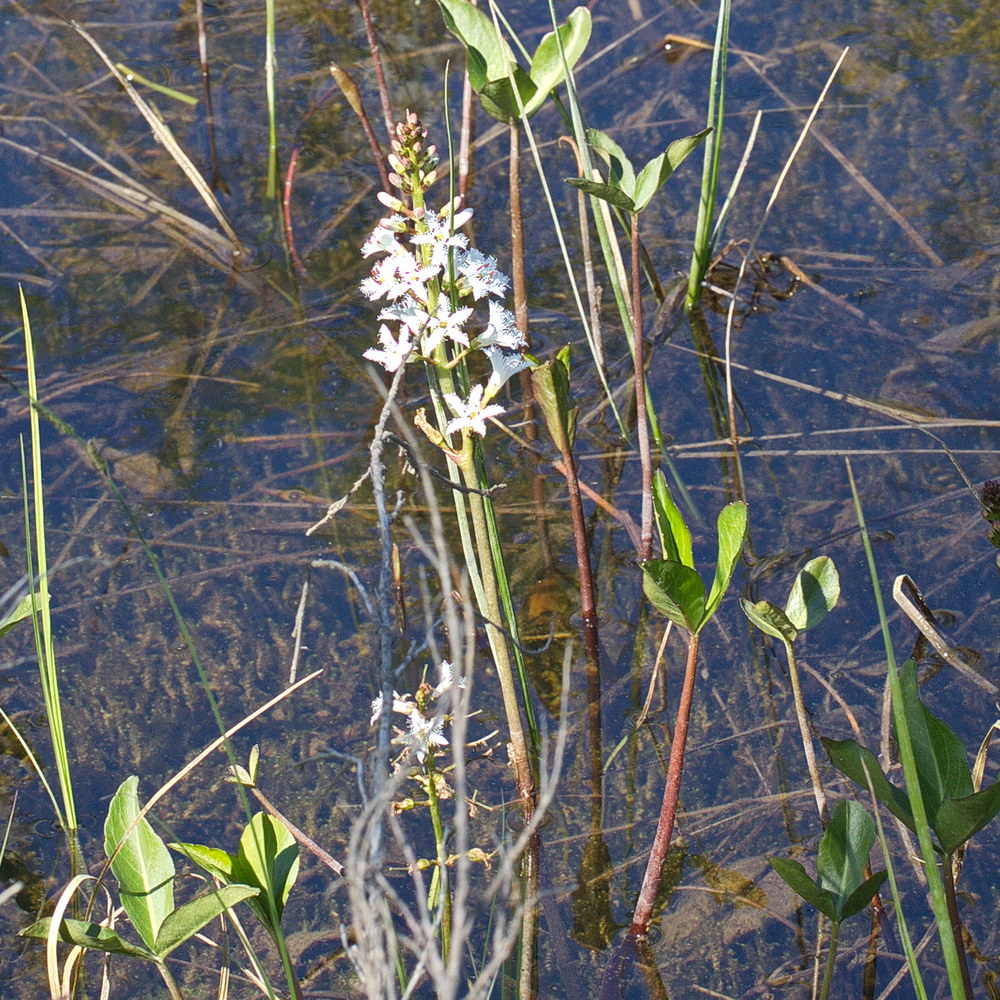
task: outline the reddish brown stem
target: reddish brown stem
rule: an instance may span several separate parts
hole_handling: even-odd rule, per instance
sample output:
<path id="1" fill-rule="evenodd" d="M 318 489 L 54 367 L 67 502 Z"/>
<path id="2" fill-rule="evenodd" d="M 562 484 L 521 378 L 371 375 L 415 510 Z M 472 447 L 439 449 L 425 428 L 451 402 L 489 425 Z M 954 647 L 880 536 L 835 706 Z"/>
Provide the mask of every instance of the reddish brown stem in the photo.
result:
<path id="1" fill-rule="evenodd" d="M 283 192 L 282 204 L 283 220 L 287 246 L 294 265 L 302 277 L 308 277 L 308 272 L 298 253 L 295 243 L 291 213 L 291 198 L 294 177 L 299 151 L 297 147 L 292 150 L 286 175 Z"/>
<path id="2" fill-rule="evenodd" d="M 388 139 L 390 143 L 394 137 L 394 118 L 382 60 L 368 0 L 358 0 L 359 5 L 363 18 L 368 43 L 376 78 Z"/>
<path id="3" fill-rule="evenodd" d="M 646 395 L 644 344 L 642 332 L 643 321 L 641 295 L 641 275 L 639 241 L 639 215 L 635 212 L 631 216 L 631 286 L 636 406 L 636 430 L 641 468 L 640 562 L 645 562 L 651 558 L 653 521 L 652 502 L 652 468 Z"/>
<path id="4" fill-rule="evenodd" d="M 698 633 L 690 631 L 686 669 L 668 765 L 667 779 L 657 828 L 630 930 L 631 935 L 645 936 L 648 930 L 666 856 L 671 842 L 679 795 L 696 675 L 699 641 Z"/>

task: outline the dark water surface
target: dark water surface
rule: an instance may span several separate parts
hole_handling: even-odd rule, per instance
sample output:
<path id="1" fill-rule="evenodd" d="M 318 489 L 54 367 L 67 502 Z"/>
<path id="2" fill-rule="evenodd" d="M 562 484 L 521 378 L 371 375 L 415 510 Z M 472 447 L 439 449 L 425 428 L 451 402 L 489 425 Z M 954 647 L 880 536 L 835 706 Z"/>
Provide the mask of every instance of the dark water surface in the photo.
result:
<path id="1" fill-rule="evenodd" d="M 297 606 L 308 581 L 298 675 L 323 667 L 324 675 L 236 737 L 239 752 L 262 743 L 261 785 L 299 827 L 341 857 L 361 798 L 352 765 L 323 751 L 363 756 L 372 745 L 368 705 L 378 686 L 375 631 L 343 574 L 308 568 L 316 556 L 340 559 L 370 588 L 378 575 L 375 518 L 367 485 L 322 532 L 304 534 L 364 471 L 379 399 L 359 355 L 375 342 L 375 315 L 356 290 L 368 267 L 357 250 L 383 210 L 373 199 L 379 183 L 364 136 L 341 94 L 326 95 L 331 60 L 355 74 L 378 134 L 383 134 L 360 14 L 347 2 L 279 6 L 278 99 L 282 168 L 300 150 L 291 210 L 304 276 L 288 262 L 280 217 L 267 200 L 262 3 L 206 7 L 218 159 L 213 169 L 204 110 L 150 94 L 176 138 L 215 187 L 250 261 L 235 279 L 225 264 L 224 238 L 206 238 L 94 185 L 93 178 L 133 187 L 218 234 L 206 208 L 91 49 L 58 14 L 75 17 L 112 57 L 157 82 L 201 96 L 194 5 L 89 3 L 60 8 L 3 1 L 0 71 L 0 360 L 7 383 L 0 398 L 2 590 L 24 573 L 18 439 L 27 429 L 18 283 L 23 287 L 35 335 L 41 400 L 104 455 L 169 578 L 229 725 L 281 690 L 288 681 Z M 732 346 L 751 537 L 734 583 L 739 595 L 782 603 L 798 566 L 821 552 L 835 558 L 844 588 L 839 608 L 803 645 L 805 697 L 819 735 L 848 736 L 848 705 L 870 746 L 877 746 L 885 660 L 843 458 L 851 456 L 885 588 L 903 571 L 919 584 L 948 639 L 980 674 L 999 684 L 996 553 L 970 488 L 1000 475 L 1000 219 L 998 3 L 734 4 L 724 186 L 730 182 L 758 108 L 764 119 L 724 236 L 737 244 L 712 275 L 721 287 L 751 237 L 807 113 L 844 45 L 852 50 L 756 244 L 762 260 L 740 288 Z M 769 854 L 813 857 L 819 834 L 781 656 L 751 633 L 731 595 L 706 633 L 667 913 L 653 954 L 669 996 L 807 996 L 814 923 L 765 864 Z M 50 565 L 62 689 L 86 858 L 97 866 L 108 798 L 133 773 L 145 799 L 216 734 L 203 689 L 131 526 L 79 445 L 43 426 Z M 656 821 L 683 649 L 671 642 L 667 713 L 656 698 L 650 723 L 619 750 L 595 789 L 590 763 L 583 663 L 574 666 L 568 761 L 544 836 L 539 982 L 544 996 L 594 995 L 615 928 L 628 924 Z M 709 5 L 595 2 L 593 37 L 578 82 L 588 119 L 643 160 L 701 126 L 709 54 L 677 43 L 663 56 L 664 34 L 711 41 L 715 12 Z M 725 341 L 724 299 L 707 295 L 701 335 L 678 315 L 658 324 L 649 384 L 672 460 L 706 525 L 735 493 L 733 461 L 719 438 L 723 375 L 691 350 Z M 548 634 L 577 635 L 575 567 L 564 486 L 549 464 L 540 515 L 529 458 L 498 434 L 489 439 L 494 479 L 509 483 L 499 509 L 522 626 L 536 648 Z M 550 218 L 526 156 L 529 289 L 538 357 L 574 343 L 574 390 L 585 415 L 577 445 L 583 480 L 637 518 L 639 467 L 608 416 L 568 294 Z M 44 953 L 13 938 L 69 877 L 49 803 L 11 734 L 4 733 L 0 820 L 11 818 L 2 874 L 30 888 L 0 910 L 0 993 L 15 999 L 45 995 Z M 603 761 L 621 741 L 641 707 L 662 627 L 640 615 L 640 577 L 627 533 L 589 503 L 604 650 Z M 433 3 L 376 3 L 395 109 L 416 109 L 443 148 L 443 64 L 460 59 Z M 339 937 L 347 900 L 307 857 L 284 921 L 308 997 L 360 995 Z M 241 812 L 214 756 L 157 811 L 171 838 L 234 846 Z M 687 265 L 701 163 L 696 155 L 643 215 L 643 237 L 663 285 L 674 286 Z M 997 978 L 997 831 L 989 827 L 974 839 L 960 883 L 979 981 Z M 481 116 L 472 200 L 477 244 L 509 267 L 506 140 Z M 4 638 L 1 702 L 43 762 L 52 758 L 27 631 Z M 998 713 L 993 697 L 945 666 L 928 679 L 924 697 L 974 751 Z M 551 105 L 532 120 L 549 177 L 570 218 L 575 199 L 558 180 L 576 172 Z M 531 662 L 539 713 L 557 713 L 562 639 Z M 860 997 L 864 920 L 845 925 L 839 995 Z M 610 382 L 626 398 L 627 351 L 609 302 L 604 305 Z M 116 963 L 112 997 L 164 995 L 126 960 Z M 898 849 L 916 939 L 928 924 L 924 895 Z M 486 735 L 501 709 L 485 661 L 476 734 Z M 419 622 L 418 551 L 401 535 L 411 617 Z M 516 4 L 508 15 L 533 41 L 547 17 L 541 4 Z M 481 774 L 483 799 L 497 805 L 514 792 L 499 765 Z M 393 465 L 390 484 L 421 514 L 417 483 Z M 916 630 L 896 613 L 892 633 L 903 658 L 915 647 Z M 895 930 L 878 969 L 880 992 L 899 967 Z M 947 991 L 933 944 L 924 959 L 933 996 Z M 207 995 L 212 975 L 185 968 L 191 996 Z M 707 568 L 715 556 L 702 527 L 695 554 Z M 414 689 L 424 662 L 419 656 L 400 683 Z M 407 409 L 422 401 L 416 378 L 405 391 Z M 834 794 L 850 792 L 825 770 Z M 231 996 L 256 995 L 240 980 Z M 941 664 L 919 648 L 923 668 Z"/>

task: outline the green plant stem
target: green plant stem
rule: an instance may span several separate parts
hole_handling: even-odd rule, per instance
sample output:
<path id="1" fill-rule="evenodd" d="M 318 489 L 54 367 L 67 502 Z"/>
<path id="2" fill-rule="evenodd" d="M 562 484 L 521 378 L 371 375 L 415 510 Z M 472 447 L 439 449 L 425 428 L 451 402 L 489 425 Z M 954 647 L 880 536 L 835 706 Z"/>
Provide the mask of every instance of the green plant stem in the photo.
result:
<path id="1" fill-rule="evenodd" d="M 828 1000 L 830 991 L 838 946 L 841 922 L 832 922 L 831 938 L 828 947 L 823 979 L 819 994 L 819 1000 Z"/>
<path id="2" fill-rule="evenodd" d="M 807 766 L 821 823 L 825 828 L 829 818 L 825 795 L 817 764 L 800 684 L 800 680 L 792 642 L 782 639 L 785 649 L 793 695 L 794 705 Z"/>
<path id="3" fill-rule="evenodd" d="M 165 962 L 159 960 L 157 967 L 170 995 L 171 1000 L 184 1000 L 183 996 L 175 980 Z"/>
<path id="4" fill-rule="evenodd" d="M 649 417 L 647 407 L 648 397 L 645 378 L 645 356 L 642 332 L 643 327 L 639 241 L 639 213 L 632 213 L 630 217 L 631 227 L 631 282 L 633 349 L 635 378 L 636 416 L 636 432 L 641 468 L 641 491 L 640 562 L 647 562 L 652 556 L 653 518 L 652 499 L 652 467 L 649 436 Z"/>
<path id="5" fill-rule="evenodd" d="M 277 137 L 276 104 L 275 0 L 265 0 L 266 27 L 265 50 L 265 81 L 268 121 L 268 142 L 267 197 L 272 200 L 277 195 Z"/>
<path id="6" fill-rule="evenodd" d="M 856 513 L 868 564 L 885 645 L 892 711 L 906 788 L 923 859 L 930 902 L 934 915 L 953 1000 L 972 1000 L 965 988 L 958 948 L 940 871 L 936 862 L 936 852 L 921 790 L 910 730 L 906 716 L 898 670 L 881 593 L 877 569 L 851 465 L 849 458 L 846 465 Z"/>
<path id="7" fill-rule="evenodd" d="M 433 754 L 428 753 L 425 763 L 429 806 L 437 853 L 437 880 L 442 902 L 442 915 L 440 931 L 442 961 L 447 965 L 449 959 L 452 915 L 451 904 L 451 894 L 447 874 L 447 855 L 444 826 L 442 821 L 439 801 L 435 782 L 436 772 Z"/>
<path id="8" fill-rule="evenodd" d="M 699 632 L 688 632 L 688 653 L 681 695 L 668 765 L 667 779 L 657 829 L 629 933 L 642 938 L 647 934 L 665 861 L 672 837 L 679 795 L 696 676 L 699 645 Z"/>
<path id="9" fill-rule="evenodd" d="M 534 785 L 507 642 L 500 627 L 502 612 L 492 560 L 483 558 L 480 563 L 483 598 L 481 611 L 484 616 L 486 633 L 497 669 L 509 732 L 516 781 L 526 822 L 530 821 L 534 811 Z M 467 496 L 477 549 L 481 552 L 490 552 L 490 537 L 485 507 L 485 499 L 476 491 Z M 470 434 L 465 431 L 462 451 L 458 463 L 467 488 L 478 491 L 480 487 L 473 456 L 473 446 Z"/>

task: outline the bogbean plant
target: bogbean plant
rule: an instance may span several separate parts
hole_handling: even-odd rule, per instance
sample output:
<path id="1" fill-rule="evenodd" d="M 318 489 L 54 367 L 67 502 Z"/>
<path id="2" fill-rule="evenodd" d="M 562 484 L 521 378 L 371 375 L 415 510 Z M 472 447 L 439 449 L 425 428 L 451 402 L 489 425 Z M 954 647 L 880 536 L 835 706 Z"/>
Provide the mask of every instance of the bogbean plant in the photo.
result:
<path id="1" fill-rule="evenodd" d="M 417 115 L 411 113 L 397 126 L 389 161 L 393 171 L 389 180 L 409 198 L 410 204 L 382 191 L 378 199 L 393 213 L 380 221 L 362 247 L 363 256 L 379 256 L 360 289 L 372 301 L 385 303 L 380 313 L 379 345 L 364 352 L 364 356 L 392 373 L 405 366 L 421 367 L 430 393 L 432 417 L 420 408 L 413 419 L 428 440 L 446 456 L 461 526 L 465 560 L 499 677 L 519 794 L 527 815 L 532 811 L 534 784 L 509 646 L 501 625 L 506 619 L 500 590 L 506 579 L 502 557 L 491 536 L 489 487 L 478 442 L 487 432 L 489 422 L 504 414 L 504 407 L 493 400 L 511 377 L 533 364 L 515 317 L 501 304 L 510 284 L 493 257 L 469 246 L 468 238 L 458 230 L 473 214 L 453 199 L 437 212 L 427 206 L 427 192 L 437 179 L 438 158 Z M 484 357 L 490 371 L 486 380 L 473 375 Z"/>

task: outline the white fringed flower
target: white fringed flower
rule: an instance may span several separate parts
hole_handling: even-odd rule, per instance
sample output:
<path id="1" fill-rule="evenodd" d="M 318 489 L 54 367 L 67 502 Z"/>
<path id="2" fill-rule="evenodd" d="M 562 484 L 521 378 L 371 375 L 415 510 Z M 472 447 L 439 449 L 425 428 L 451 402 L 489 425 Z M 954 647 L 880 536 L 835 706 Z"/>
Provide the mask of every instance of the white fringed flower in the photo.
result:
<path id="1" fill-rule="evenodd" d="M 457 395 L 450 393 L 444 394 L 445 402 L 456 416 L 446 426 L 446 433 L 450 434 L 459 430 L 468 429 L 482 436 L 486 433 L 486 420 L 505 412 L 503 407 L 495 404 L 484 405 L 484 386 L 476 385 L 472 389 L 467 400 L 463 400 Z"/>

